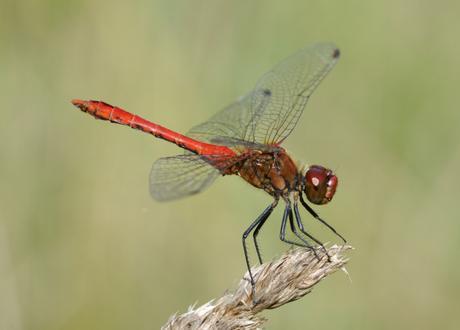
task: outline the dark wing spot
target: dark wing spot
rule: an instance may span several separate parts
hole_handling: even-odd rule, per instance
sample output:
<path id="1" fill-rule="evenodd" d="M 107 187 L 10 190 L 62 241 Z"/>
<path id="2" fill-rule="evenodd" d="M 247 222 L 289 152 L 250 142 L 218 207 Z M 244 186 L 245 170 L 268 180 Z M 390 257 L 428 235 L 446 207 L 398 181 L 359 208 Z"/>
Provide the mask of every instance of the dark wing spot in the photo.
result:
<path id="1" fill-rule="evenodd" d="M 271 96 L 272 94 L 271 90 L 269 89 L 264 89 L 263 92 L 264 96 Z"/>
<path id="2" fill-rule="evenodd" d="M 332 55 L 334 59 L 339 58 L 340 54 L 340 50 L 337 48 L 336 48 L 333 53 Z"/>

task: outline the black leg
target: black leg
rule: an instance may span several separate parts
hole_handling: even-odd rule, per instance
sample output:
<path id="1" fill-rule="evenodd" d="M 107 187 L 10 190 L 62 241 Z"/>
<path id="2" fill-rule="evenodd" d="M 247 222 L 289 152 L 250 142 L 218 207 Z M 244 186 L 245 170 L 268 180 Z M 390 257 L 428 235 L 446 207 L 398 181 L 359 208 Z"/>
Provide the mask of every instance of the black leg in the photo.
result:
<path id="1" fill-rule="evenodd" d="M 257 237 L 262 227 L 271 214 L 273 210 L 276 206 L 278 202 L 278 198 L 271 204 L 272 208 L 265 215 L 259 222 L 253 233 L 253 238 L 258 258 L 260 264 L 263 264 L 259 246 L 257 241 Z M 264 211 L 263 215 L 266 212 Z"/>
<path id="2" fill-rule="evenodd" d="M 251 283 L 253 292 L 253 298 L 254 296 L 254 287 L 255 283 L 251 270 L 250 264 L 247 247 L 246 244 L 246 240 L 249 235 L 254 228 L 257 227 L 259 228 L 259 224 L 265 222 L 268 217 L 271 213 L 276 205 L 277 205 L 277 201 L 275 201 L 275 203 L 270 204 L 262 213 L 246 230 L 243 234 L 242 238 L 242 242 L 244 251 L 245 259 L 250 278 Z"/>
<path id="3" fill-rule="evenodd" d="M 306 240 L 298 233 L 294 223 L 292 208 L 289 213 L 289 221 L 291 230 L 295 236 L 299 239 L 305 244 L 304 247 L 309 248 L 315 255 L 318 260 L 320 259 L 316 251 L 307 240 Z M 308 237 L 312 239 L 316 242 L 316 240 L 310 236 L 311 235 L 306 234 Z M 294 204 L 294 209 L 296 212 L 296 204 Z M 296 214 L 296 220 L 297 218 L 298 208 Z M 298 228 L 302 231 L 303 233 L 302 228 Z"/>
<path id="4" fill-rule="evenodd" d="M 302 196 L 302 194 L 300 194 L 300 201 L 304 208 L 316 219 L 326 226 L 334 233 L 343 240 L 344 243 L 347 243 L 346 239 L 337 232 L 334 228 L 321 218 L 319 216 L 304 200 Z"/>
<path id="5" fill-rule="evenodd" d="M 292 212 L 290 204 L 287 204 L 284 212 L 281 224 L 280 235 L 280 240 L 286 243 L 302 247 L 309 247 L 309 245 L 300 244 L 300 243 L 286 239 L 286 231 L 287 219 L 292 216 Z"/>
<path id="6" fill-rule="evenodd" d="M 305 235 L 311 239 L 319 245 L 320 245 L 324 252 L 328 257 L 329 260 L 329 256 L 325 247 L 323 243 L 310 234 L 306 231 L 305 231 L 300 215 L 298 208 L 297 201 L 294 201 L 294 212 L 296 220 L 298 226 L 300 231 Z"/>

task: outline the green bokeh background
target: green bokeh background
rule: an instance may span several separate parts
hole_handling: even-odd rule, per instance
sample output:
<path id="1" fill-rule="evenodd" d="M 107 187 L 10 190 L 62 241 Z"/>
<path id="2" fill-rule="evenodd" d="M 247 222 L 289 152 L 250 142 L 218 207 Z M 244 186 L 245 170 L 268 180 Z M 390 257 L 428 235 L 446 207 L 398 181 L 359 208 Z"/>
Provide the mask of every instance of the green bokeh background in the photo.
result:
<path id="1" fill-rule="evenodd" d="M 355 250 L 348 268 L 352 282 L 341 272 L 326 279 L 305 299 L 266 313 L 269 329 L 458 329 L 460 304 L 460 234 L 458 193 L 460 160 L 459 63 L 460 2 L 450 1 L 221 1 L 114 1 L 2 0 L 0 8 L 0 329 L 155 329 L 164 324 L 170 315 L 198 301 L 199 305 L 235 286 L 245 269 L 241 245 L 241 232 L 270 203 L 270 197 L 234 177 L 220 178 L 207 192 L 175 202 L 161 204 L 149 198 L 148 175 L 153 160 L 180 152 L 177 147 L 138 132 L 91 119 L 71 106 L 71 98 L 102 99 L 183 133 L 252 88 L 258 77 L 281 59 L 312 42 L 335 41 L 343 53 L 339 63 L 314 94 L 297 128 L 284 145 L 302 163 L 320 163 L 335 169 L 341 182 L 333 203 L 315 209 L 349 239 Z M 264 255 L 269 260 L 288 248 L 277 240 L 281 210 L 277 210 L 261 234 Z M 325 241 L 338 242 L 334 236 L 305 215 L 310 230 Z"/>

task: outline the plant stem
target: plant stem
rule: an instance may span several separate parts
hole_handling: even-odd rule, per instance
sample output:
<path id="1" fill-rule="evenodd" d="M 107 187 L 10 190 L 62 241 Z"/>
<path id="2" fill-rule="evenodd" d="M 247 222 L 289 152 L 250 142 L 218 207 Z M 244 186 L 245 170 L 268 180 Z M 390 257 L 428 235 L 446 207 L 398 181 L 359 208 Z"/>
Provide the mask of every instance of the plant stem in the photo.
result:
<path id="1" fill-rule="evenodd" d="M 188 312 L 180 315 L 173 315 L 161 329 L 167 330 L 178 329 L 260 329 L 266 319 L 258 315 L 263 310 L 276 308 L 300 298 L 311 292 L 312 288 L 328 275 L 340 269 L 345 270 L 344 266 L 349 261 L 342 253 L 353 248 L 347 245 L 343 246 L 334 245 L 327 249 L 330 261 L 322 249 L 317 248 L 318 259 L 311 250 L 302 248 L 291 249 L 276 260 L 251 268 L 256 281 L 255 288 L 256 296 L 254 300 L 248 274 L 247 272 L 234 293 L 228 293 L 197 308 L 191 306 Z"/>

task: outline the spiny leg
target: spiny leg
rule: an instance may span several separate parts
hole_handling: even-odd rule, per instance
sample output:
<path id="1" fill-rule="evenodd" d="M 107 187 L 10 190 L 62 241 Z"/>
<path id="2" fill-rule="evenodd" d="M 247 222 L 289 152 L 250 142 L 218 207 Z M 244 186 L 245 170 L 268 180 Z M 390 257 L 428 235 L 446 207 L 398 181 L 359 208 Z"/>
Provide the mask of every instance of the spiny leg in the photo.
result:
<path id="1" fill-rule="evenodd" d="M 330 262 L 330 257 L 328 253 L 327 254 L 327 250 L 322 242 L 317 239 L 306 231 L 305 231 L 301 218 L 298 208 L 298 206 L 297 201 L 294 201 L 294 212 L 296 220 L 298 226 L 300 231 L 305 235 L 311 239 L 319 245 L 320 245 L 324 252 L 327 256 Z"/>
<path id="2" fill-rule="evenodd" d="M 291 230 L 295 236 L 299 239 L 305 244 L 304 247 L 306 247 L 310 249 L 315 255 L 315 256 L 318 260 L 320 259 L 314 247 L 312 247 L 310 243 L 306 240 L 298 233 L 294 223 L 292 208 L 289 213 L 289 221 Z M 294 204 L 294 211 L 296 208 L 296 204 Z M 307 236 L 311 238 L 310 234 L 309 236 L 308 234 Z M 296 220 L 297 218 L 297 213 L 296 215 Z"/>
<path id="3" fill-rule="evenodd" d="M 255 283 L 251 270 L 246 241 L 247 238 L 253 229 L 266 220 L 273 210 L 277 203 L 271 203 L 258 217 L 246 230 L 243 234 L 242 239 L 243 248 L 247 267 L 250 278 L 250 281 L 252 286 L 253 298 L 255 297 L 254 292 L 255 294 Z"/>
<path id="4" fill-rule="evenodd" d="M 264 264 L 263 263 L 259 247 L 257 240 L 257 235 L 258 237 L 259 232 L 264 224 L 271 214 L 273 210 L 277 205 L 278 201 L 278 199 L 275 199 L 271 206 L 272 206 L 270 210 L 267 213 L 264 218 L 262 218 L 255 229 L 253 233 L 253 238 L 257 254 L 260 264 Z"/>
<path id="5" fill-rule="evenodd" d="M 300 194 L 300 201 L 304 208 L 316 219 L 326 226 L 335 234 L 342 239 L 344 243 L 347 243 L 346 239 L 341 235 L 330 225 L 317 214 L 304 200 L 302 196 L 302 194 Z"/>
<path id="6" fill-rule="evenodd" d="M 280 231 L 280 240 L 286 243 L 302 247 L 308 247 L 308 245 L 301 244 L 297 242 L 286 239 L 286 230 L 287 220 L 291 213 L 292 216 L 292 212 L 290 204 L 286 204 L 285 210 L 283 214 Z"/>

